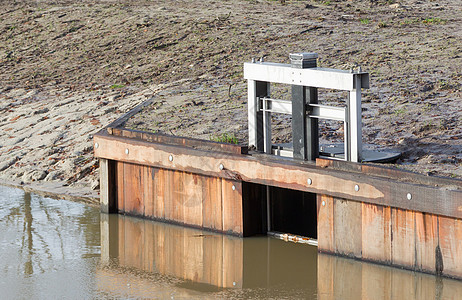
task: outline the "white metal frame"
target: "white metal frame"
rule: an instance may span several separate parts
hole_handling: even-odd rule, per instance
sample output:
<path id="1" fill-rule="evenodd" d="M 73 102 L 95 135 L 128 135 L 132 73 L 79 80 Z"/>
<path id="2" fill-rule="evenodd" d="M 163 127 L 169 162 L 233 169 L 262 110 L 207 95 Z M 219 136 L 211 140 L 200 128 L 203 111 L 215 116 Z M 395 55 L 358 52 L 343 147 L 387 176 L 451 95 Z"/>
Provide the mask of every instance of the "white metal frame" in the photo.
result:
<path id="1" fill-rule="evenodd" d="M 362 158 L 362 134 L 361 111 L 361 88 L 369 88 L 369 74 L 364 72 L 353 72 L 341 70 L 321 68 L 314 68 L 300 69 L 294 68 L 289 64 L 281 64 L 264 62 L 244 63 L 244 78 L 248 80 L 248 111 L 249 133 L 249 145 L 256 145 L 257 138 L 257 111 L 263 111 L 263 117 L 264 153 L 272 153 L 271 136 L 271 113 L 292 114 L 292 108 L 291 101 L 267 98 L 257 98 L 256 91 L 256 81 L 278 83 L 330 89 L 344 90 L 349 92 L 348 106 L 344 107 L 335 107 L 316 104 L 309 104 L 309 117 L 342 121 L 344 122 L 344 128 L 345 160 L 359 162 Z"/>

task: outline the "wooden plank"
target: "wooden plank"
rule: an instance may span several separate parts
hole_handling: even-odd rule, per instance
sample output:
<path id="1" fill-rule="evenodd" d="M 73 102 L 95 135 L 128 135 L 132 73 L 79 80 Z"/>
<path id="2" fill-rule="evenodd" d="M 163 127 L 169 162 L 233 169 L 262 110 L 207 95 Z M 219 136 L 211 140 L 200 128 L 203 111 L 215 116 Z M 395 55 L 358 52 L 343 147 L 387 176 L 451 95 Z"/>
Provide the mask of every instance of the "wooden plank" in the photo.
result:
<path id="1" fill-rule="evenodd" d="M 412 269 L 414 268 L 416 260 L 415 253 L 416 255 L 415 230 L 415 212 L 401 209 L 392 209 L 392 232 L 393 236 L 392 243 L 392 263 L 395 265 L 401 266 Z"/>
<path id="2" fill-rule="evenodd" d="M 124 201 L 124 184 L 125 186 L 124 177 L 124 167 L 125 163 L 123 162 L 118 161 L 116 164 L 116 168 L 117 168 L 116 172 L 117 176 L 116 175 L 117 185 L 117 211 L 122 214 L 125 210 Z"/>
<path id="3" fill-rule="evenodd" d="M 174 175 L 175 171 L 169 170 L 165 170 L 165 183 L 164 188 L 165 186 L 164 201 L 164 216 L 166 220 L 175 220 L 174 216 L 174 212 L 176 208 L 175 206 L 174 185 Z"/>
<path id="4" fill-rule="evenodd" d="M 115 136 L 125 137 L 134 139 L 138 139 L 149 142 L 180 146 L 203 150 L 236 154 L 248 154 L 248 146 L 234 144 L 211 141 L 186 137 L 167 135 L 157 133 L 153 133 L 123 128 L 108 128 L 108 131 L 112 132 L 111 134 Z"/>
<path id="5" fill-rule="evenodd" d="M 272 158 L 267 156 L 249 155 L 229 155 L 224 158 L 222 154 L 175 146 L 157 144 L 111 136 L 96 135 L 94 139 L 100 146 L 94 151 L 97 157 L 138 163 L 163 168 L 189 172 L 204 175 L 251 182 L 317 193 L 374 204 L 418 211 L 447 216 L 462 218 L 462 191 L 456 187 L 452 189 L 418 185 L 390 179 L 322 168 L 317 168 L 310 164 Z M 410 201 L 406 195 L 412 190 Z M 312 185 L 307 184 L 308 178 L 312 179 Z M 125 149 L 129 149 L 129 155 L 125 154 Z M 169 155 L 173 155 L 173 161 L 169 160 Z M 354 189 L 357 184 L 360 190 Z M 223 170 L 219 167 L 223 164 Z"/>
<path id="6" fill-rule="evenodd" d="M 180 223 L 184 223 L 184 203 L 187 196 L 185 185 L 185 173 L 180 171 L 172 171 L 172 178 L 173 178 L 171 187 L 172 189 L 172 197 L 169 201 L 174 205 L 170 207 L 173 211 L 172 212 L 172 220 L 176 221 Z"/>
<path id="7" fill-rule="evenodd" d="M 222 207 L 222 183 L 220 178 L 212 177 L 203 177 L 204 182 L 202 194 L 203 196 L 203 204 L 202 223 L 203 227 L 216 230 L 221 231 L 223 230 Z"/>
<path id="8" fill-rule="evenodd" d="M 335 252 L 334 231 L 334 201 L 333 197 L 325 195 L 317 195 L 317 199 L 318 221 L 317 227 L 318 233 L 317 232 L 318 246 L 318 250 L 322 252 L 328 252 L 333 253 Z"/>
<path id="9" fill-rule="evenodd" d="M 242 183 L 237 181 L 222 180 L 222 207 L 223 231 L 234 234 L 243 235 L 243 222 L 242 199 Z"/>
<path id="10" fill-rule="evenodd" d="M 165 218 L 165 194 L 167 189 L 166 185 L 167 175 L 168 170 L 160 169 L 155 169 L 156 174 L 154 176 L 154 200 L 153 213 L 153 217 L 161 219 Z"/>
<path id="11" fill-rule="evenodd" d="M 335 250 L 336 253 L 350 257 L 361 258 L 362 242 L 362 207 L 361 203 L 334 198 L 334 206 L 333 211 L 334 218 L 333 222 L 334 226 Z"/>
<path id="12" fill-rule="evenodd" d="M 116 181 L 116 164 L 113 160 L 100 159 L 99 162 L 100 184 L 100 200 L 101 212 L 106 213 L 110 213 L 117 212 L 117 208 Z"/>
<path id="13" fill-rule="evenodd" d="M 148 100 L 143 102 L 132 109 L 127 113 L 110 124 L 109 124 L 107 128 L 102 130 L 102 131 L 106 131 L 110 134 L 112 134 L 112 129 L 115 128 L 122 126 L 126 121 L 139 112 L 144 108 L 150 105 L 154 100 L 154 98 L 152 98 Z"/>
<path id="14" fill-rule="evenodd" d="M 182 201 L 183 208 L 183 219 L 186 224 L 195 226 L 202 227 L 203 223 L 203 214 L 202 216 L 203 208 L 203 184 L 207 184 L 207 177 L 203 181 L 203 176 L 195 174 L 188 173 L 184 173 L 183 182 L 184 187 L 183 202 Z"/>
<path id="15" fill-rule="evenodd" d="M 431 272 L 435 273 L 435 255 L 439 243 L 438 236 L 438 216 L 417 212 L 415 213 L 416 225 L 416 266 L 417 270 L 422 271 Z"/>
<path id="16" fill-rule="evenodd" d="M 137 165 L 131 164 L 125 164 L 124 167 L 124 212 L 129 214 L 144 216 L 143 189 L 143 179 L 142 177 L 144 166 Z"/>
<path id="17" fill-rule="evenodd" d="M 377 261 L 388 264 L 391 263 L 391 238 L 392 234 L 391 229 L 391 208 L 375 205 L 363 203 L 362 206 L 362 259 Z"/>
<path id="18" fill-rule="evenodd" d="M 147 166 L 143 168 L 143 173 L 142 177 L 143 181 L 143 194 L 144 212 L 144 216 L 154 218 L 155 202 L 156 197 L 155 192 L 156 192 L 155 187 L 155 183 L 156 177 L 155 179 L 156 170 L 152 167 Z"/>
<path id="19" fill-rule="evenodd" d="M 444 217 L 439 217 L 439 243 L 441 251 L 443 263 L 443 274 L 459 278 L 462 278 L 462 220 L 453 219 Z"/>
<path id="20" fill-rule="evenodd" d="M 361 173 L 365 175 L 369 175 L 387 178 L 392 178 L 404 182 L 433 186 L 445 186 L 449 187 L 454 186 L 462 187 L 462 180 L 420 174 L 413 172 L 386 166 L 363 163 L 360 164 L 352 162 L 337 160 L 322 158 L 316 158 L 316 165 L 320 167 L 351 172 Z"/>

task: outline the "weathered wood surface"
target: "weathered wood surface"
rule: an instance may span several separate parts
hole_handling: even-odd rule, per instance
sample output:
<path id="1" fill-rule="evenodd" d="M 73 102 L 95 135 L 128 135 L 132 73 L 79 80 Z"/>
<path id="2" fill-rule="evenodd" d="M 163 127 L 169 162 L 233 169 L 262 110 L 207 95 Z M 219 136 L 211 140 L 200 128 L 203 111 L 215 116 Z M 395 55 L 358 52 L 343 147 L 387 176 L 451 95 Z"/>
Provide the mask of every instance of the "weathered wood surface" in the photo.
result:
<path id="1" fill-rule="evenodd" d="M 109 133 L 115 136 L 125 137 L 133 139 L 137 139 L 149 142 L 188 147 L 201 150 L 221 152 L 235 154 L 247 154 L 249 150 L 247 146 L 211 141 L 200 139 L 160 134 L 122 128 L 112 128 L 108 127 L 107 129 Z"/>
<path id="2" fill-rule="evenodd" d="M 95 150 L 95 156 L 102 158 L 128 162 L 151 166 L 240 181 L 245 181 L 322 194 L 368 203 L 441 215 L 451 217 L 462 218 L 462 191 L 457 185 L 446 187 L 439 187 L 403 182 L 390 178 L 318 167 L 308 163 L 302 163 L 291 160 L 275 159 L 267 156 L 249 155 L 234 155 L 169 145 L 151 143 L 133 139 L 99 134 L 93 139 L 100 145 Z M 411 199 L 406 198 L 408 193 L 412 195 Z M 312 184 L 306 184 L 310 177 Z M 360 190 L 354 189 L 357 184 Z M 168 160 L 171 155 L 172 161 Z"/>
<path id="3" fill-rule="evenodd" d="M 117 162 L 110 160 L 100 159 L 100 164 L 99 168 L 100 176 L 100 195 L 101 211 L 105 213 L 112 213 L 116 212 L 117 207 L 116 198 L 116 182 L 117 178 L 116 171 L 116 166 Z"/>
<path id="4" fill-rule="evenodd" d="M 319 300 L 325 300 L 344 299 L 347 294 L 349 299 L 369 299 L 380 300 L 403 299 L 415 300 L 452 299 L 458 299 L 462 293 L 462 287 L 458 281 L 446 278 L 439 278 L 426 274 L 418 274 L 405 270 L 393 269 L 388 267 L 375 264 L 365 263 L 360 264 L 354 261 L 348 259 L 344 259 L 320 253 L 318 257 L 317 295 Z"/>
<path id="5" fill-rule="evenodd" d="M 422 185 L 446 187 L 456 189 L 462 189 L 462 180 L 455 179 L 435 176 L 429 176 L 404 170 L 399 170 L 395 168 L 364 163 L 359 164 L 357 163 L 340 160 L 336 160 L 321 158 L 316 158 L 316 165 L 320 167 L 350 172 L 359 173 L 366 175 L 388 178 L 396 181 L 413 183 Z"/>
<path id="6" fill-rule="evenodd" d="M 118 258 L 118 264 L 123 267 L 136 269 L 149 272 L 158 272 L 162 274 L 174 276 L 178 278 L 225 288 L 242 288 L 243 268 L 243 240 L 238 238 L 211 233 L 204 235 L 193 229 L 174 226 L 165 226 L 144 220 L 127 217 L 120 217 L 117 228 L 107 228 L 104 234 L 114 236 L 115 233 L 118 238 L 104 240 L 104 249 L 118 248 L 117 256 L 112 255 L 111 258 Z"/>
<path id="7" fill-rule="evenodd" d="M 242 193 L 242 182 L 199 175 L 180 171 L 167 170 L 134 164 L 118 162 L 118 171 L 120 175 L 117 182 L 117 200 L 119 213 L 145 217 L 202 228 L 206 228 L 236 235 L 244 235 Z"/>
<path id="8" fill-rule="evenodd" d="M 383 264 L 397 266 L 412 270 L 420 271 L 452 277 L 462 278 L 462 220 L 418 212 L 357 202 L 321 195 L 318 199 L 318 251 L 325 252 L 376 262 Z"/>

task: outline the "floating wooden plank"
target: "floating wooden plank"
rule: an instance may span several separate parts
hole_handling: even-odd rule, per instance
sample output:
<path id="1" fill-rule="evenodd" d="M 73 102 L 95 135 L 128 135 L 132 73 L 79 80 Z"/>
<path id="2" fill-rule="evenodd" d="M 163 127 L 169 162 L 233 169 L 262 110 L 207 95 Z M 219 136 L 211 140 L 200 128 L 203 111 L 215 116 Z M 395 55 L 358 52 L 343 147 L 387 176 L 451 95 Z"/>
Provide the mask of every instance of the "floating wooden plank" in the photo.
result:
<path id="1" fill-rule="evenodd" d="M 362 258 L 367 260 L 378 261 L 385 263 L 391 263 L 391 239 L 392 235 L 391 226 L 391 207 L 386 207 L 364 203 L 362 206 Z"/>
<path id="2" fill-rule="evenodd" d="M 329 195 L 342 198 L 386 206 L 396 207 L 452 217 L 462 218 L 462 190 L 449 187 L 441 188 L 401 182 L 392 179 L 346 172 L 324 168 L 317 168 L 309 164 L 254 155 L 226 155 L 176 146 L 157 144 L 106 135 L 98 135 L 93 139 L 100 144 L 94 153 L 97 157 L 142 164 L 161 168 L 172 169 L 204 175 L 251 182 Z M 308 178 L 312 178 L 312 185 L 307 184 Z M 408 193 L 413 196 L 408 200 Z M 360 189 L 355 190 L 356 184 Z M 219 169 L 222 164 L 224 169 Z M 172 161 L 168 160 L 171 155 Z"/>

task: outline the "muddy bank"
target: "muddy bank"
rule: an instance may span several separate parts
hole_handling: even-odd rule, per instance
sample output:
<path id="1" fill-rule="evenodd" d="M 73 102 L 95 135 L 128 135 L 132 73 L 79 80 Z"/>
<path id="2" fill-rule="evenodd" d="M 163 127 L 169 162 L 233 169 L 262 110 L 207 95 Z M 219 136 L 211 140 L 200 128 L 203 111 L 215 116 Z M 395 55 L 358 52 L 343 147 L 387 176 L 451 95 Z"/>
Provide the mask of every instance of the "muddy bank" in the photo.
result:
<path id="1" fill-rule="evenodd" d="M 428 1 L 287 1 L 283 4 L 277 1 L 177 1 L 166 0 L 157 2 L 101 1 L 91 3 L 68 1 L 34 1 L 2 5 L 0 13 L 0 179 L 18 183 L 47 182 L 98 191 L 97 161 L 93 159 L 91 138 L 93 134 L 141 102 L 155 96 L 154 104 L 133 118 L 126 127 L 209 139 L 224 133 L 233 134 L 244 144 L 247 138 L 246 85 L 242 77 L 242 62 L 264 56 L 267 61 L 288 62 L 289 52 L 310 51 L 319 53 L 318 66 L 345 69 L 360 65 L 371 74 L 371 89 L 364 91 L 363 108 L 363 138 L 365 143 L 398 149 L 404 153 L 397 167 L 434 175 L 462 177 L 462 70 L 462 5 L 458 0 Z M 290 141 L 290 119 L 283 116 L 273 116 L 273 143 Z M 321 123 L 321 138 L 325 141 L 341 141 L 344 129 L 338 123 Z M 329 105 L 344 105 L 346 95 L 334 91 L 320 90 L 320 102 Z M 274 93 L 277 97 L 288 98 L 287 88 L 276 85 Z"/>

